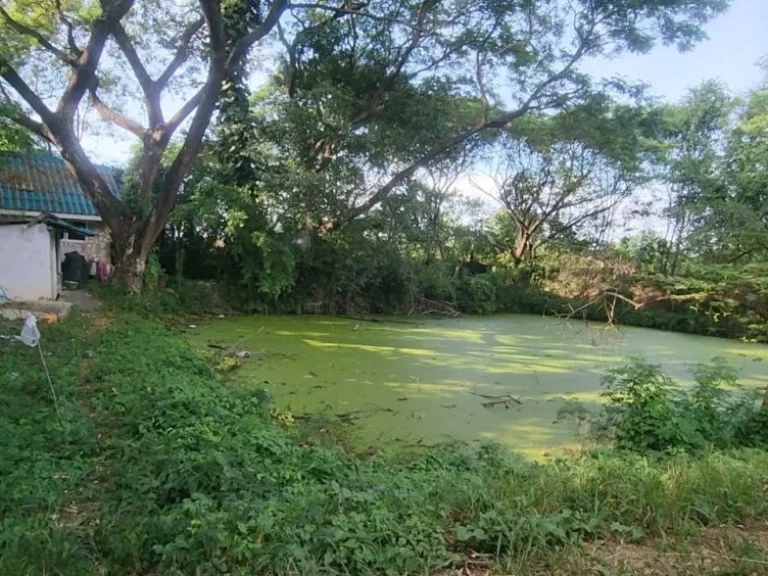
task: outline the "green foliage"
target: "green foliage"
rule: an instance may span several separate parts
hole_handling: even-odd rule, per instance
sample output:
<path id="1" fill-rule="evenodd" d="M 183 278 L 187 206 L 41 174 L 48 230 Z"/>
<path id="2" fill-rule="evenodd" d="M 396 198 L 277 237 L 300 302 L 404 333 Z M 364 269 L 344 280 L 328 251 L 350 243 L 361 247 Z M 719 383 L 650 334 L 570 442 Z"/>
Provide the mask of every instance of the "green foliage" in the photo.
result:
<path id="1" fill-rule="evenodd" d="M 393 244 L 376 239 L 370 240 L 362 236 L 339 233 L 316 239 L 310 251 L 305 253 L 297 268 L 298 274 L 294 296 L 299 299 L 299 306 L 305 302 L 321 302 L 320 311 L 343 312 L 405 313 L 413 288 L 413 280 L 410 268 L 411 261 L 402 255 Z"/>
<path id="2" fill-rule="evenodd" d="M 230 386 L 218 379 L 201 357 L 165 329 L 128 313 L 116 312 L 100 332 L 78 317 L 53 327 L 43 326 L 43 340 L 62 411 L 61 421 L 56 417 L 36 350 L 13 344 L 0 344 L 0 367 L 9 378 L 0 391 L 0 467 L 0 572 L 7 574 L 40 574 L 53 565 L 60 574 L 117 573 L 159 573 L 382 574 L 423 573 L 463 565 L 466 553 L 488 553 L 502 572 L 533 573 L 544 571 L 554 550 L 568 550 L 580 542 L 610 535 L 633 539 L 691 534 L 699 525 L 733 523 L 768 515 L 764 493 L 768 455 L 756 450 L 665 458 L 624 453 L 594 453 L 544 464 L 523 461 L 488 445 L 471 454 L 457 448 L 437 447 L 409 457 L 381 455 L 366 459 L 305 443 L 271 422 L 290 423 L 286 416 L 273 413 L 263 392 L 251 386 Z"/>
<path id="3" fill-rule="evenodd" d="M 768 284 L 764 281 L 765 273 L 763 266 L 744 267 L 724 266 L 699 266 L 690 270 L 687 277 L 638 276 L 634 281 L 637 285 L 647 287 L 661 296 L 655 303 L 651 302 L 652 313 L 662 321 L 665 311 L 676 325 L 675 330 L 721 336 L 742 338 L 763 342 L 768 341 L 768 328 L 765 303 L 768 296 Z"/>
<path id="4" fill-rule="evenodd" d="M 37 138 L 31 133 L 1 116 L 3 103 L 0 101 L 0 152 L 31 152 L 38 151 L 42 148 Z"/>
<path id="5" fill-rule="evenodd" d="M 726 263 L 764 261 L 766 254 L 768 231 L 766 227 L 768 205 L 764 192 L 768 178 L 762 159 L 768 149 L 764 130 L 768 117 L 766 85 L 753 89 L 743 100 L 732 96 L 725 87 L 715 82 L 707 82 L 690 92 L 681 104 L 666 107 L 661 117 L 659 139 L 662 149 L 655 163 L 661 180 L 667 189 L 668 205 L 664 215 L 669 221 L 669 245 L 661 264 L 661 273 L 674 275 L 678 272 L 678 260 L 685 256 L 705 262 Z"/>
<path id="6" fill-rule="evenodd" d="M 615 102 L 638 102 L 642 90 L 619 81 L 599 82 L 582 69 L 582 60 L 602 55 L 645 52 L 659 42 L 687 49 L 704 38 L 703 25 L 726 9 L 727 0 L 687 2 L 649 0 L 546 2 L 479 2 L 469 9 L 467 1 L 383 0 L 335 13 L 322 5 L 289 5 L 274 1 L 228 0 L 216 3 L 213 16 L 191 1 L 168 5 L 156 0 L 115 4 L 83 0 L 58 1 L 46 8 L 31 0 L 7 0 L 0 20 L 2 89 L 1 118 L 15 119 L 60 94 L 55 116 L 40 112 L 43 132 L 72 164 L 90 194 L 110 194 L 83 176 L 91 165 L 76 148 L 74 121 L 86 91 L 104 119 L 139 136 L 143 153 L 124 179 L 120 210 L 105 199 L 99 206 L 112 205 L 125 218 L 104 215 L 112 230 L 117 252 L 154 242 L 161 227 L 177 262 L 190 262 L 196 278 L 225 277 L 242 290 L 242 302 L 252 309 L 276 305 L 296 280 L 293 242 L 300 233 L 321 234 L 369 217 L 381 224 L 381 213 L 399 209 L 399 216 L 365 237 L 386 236 L 395 244 L 414 238 L 408 231 L 427 234 L 418 248 L 398 246 L 407 257 L 418 251 L 450 261 L 442 252 L 449 239 L 438 206 L 431 206 L 429 227 L 413 223 L 422 218 L 428 194 L 413 201 L 424 174 L 438 164 L 460 164 L 503 132 L 516 143 L 537 142 L 530 154 L 551 165 L 556 188 L 570 193 L 540 209 L 550 223 L 545 237 L 570 237 L 573 226 L 609 209 L 606 196 L 620 187 L 599 186 L 592 166 L 581 175 L 574 157 L 562 151 L 563 144 L 579 147 L 575 157 L 599 150 L 603 180 L 618 172 L 626 182 L 643 164 L 643 132 L 649 120 L 645 108 Z M 277 36 L 279 41 L 268 83 L 256 95 L 249 94 L 246 55 L 258 39 Z M 162 120 L 159 97 L 196 93 L 210 64 L 210 83 L 175 117 Z M 173 132 L 196 105 L 196 121 L 181 146 Z M 90 39 L 86 77 L 74 85 L 72 64 L 80 58 Z M 147 129 L 123 116 L 141 104 L 146 108 Z M 215 106 L 217 125 L 210 141 L 200 142 Z M 479 281 L 468 284 L 479 300 L 488 300 L 488 288 Z M 171 226 L 165 227 L 181 186 L 182 207 Z M 132 62 L 127 76 L 111 64 L 123 56 Z M 599 210 L 582 196 L 598 188 Z M 206 257 L 197 260 L 181 255 L 189 245 Z M 516 87 L 514 99 L 501 98 L 506 84 Z M 210 61 L 220 43 L 221 68 Z M 402 279 L 383 278 L 379 291 Z M 121 30 L 114 30 L 113 10 L 120 15 Z M 524 179 L 527 193 L 536 189 L 533 179 Z M 191 170 L 200 149 L 205 158 Z M 21 125 L 37 126 L 30 117 Z"/>
<path id="7" fill-rule="evenodd" d="M 612 370 L 602 381 L 606 389 L 602 395 L 609 403 L 597 425 L 597 434 L 612 437 L 618 447 L 642 451 L 647 450 L 661 451 L 694 445 L 695 426 L 683 409 L 685 404 L 677 397 L 677 388 L 674 381 L 662 373 L 659 367 L 645 363 L 642 359 L 635 358 L 626 366 Z"/>
<path id="8" fill-rule="evenodd" d="M 736 446 L 768 446 L 768 430 L 753 393 L 738 389 L 736 370 L 722 359 L 716 358 L 709 364 L 697 365 L 692 372 L 695 382 L 692 388 L 683 388 L 662 372 L 659 366 L 650 364 L 636 356 L 626 364 L 610 371 L 603 379 L 605 390 L 601 395 L 607 403 L 592 420 L 589 433 L 595 440 L 611 442 L 620 449 L 642 452 L 700 451 L 709 448 L 728 448 Z M 589 419 L 581 406 L 570 404 L 561 410 L 560 419 L 576 419 L 580 425 Z"/>
<path id="9" fill-rule="evenodd" d="M 419 294 L 431 300 L 438 301 L 452 302 L 456 301 L 456 279 L 454 274 L 439 262 L 433 262 L 426 265 L 417 267 L 416 270 L 416 289 Z"/>
<path id="10" fill-rule="evenodd" d="M 53 329 L 41 324 L 42 344 L 52 370 L 61 415 L 58 419 L 38 350 L 4 340 L 0 346 L 0 371 L 3 375 L 0 397 L 0 519 L 0 571 L 9 574 L 32 574 L 42 571 L 44 566 L 67 566 L 69 573 L 89 573 L 92 560 L 77 534 L 79 513 L 65 510 L 74 497 L 86 497 L 95 491 L 90 472 L 100 453 L 98 433 L 78 402 L 80 390 L 79 363 L 86 353 L 85 320 L 76 315 L 68 320 L 66 329 Z M 19 333 L 19 323 L 0 320 L 0 334 Z"/>
<path id="11" fill-rule="evenodd" d="M 482 274 L 478 275 L 465 276 L 457 284 L 456 291 L 458 300 L 461 308 L 473 312 L 481 314 L 491 313 L 497 311 L 496 294 L 496 288 L 493 276 L 488 274 Z"/>
<path id="12" fill-rule="evenodd" d="M 222 295 L 220 287 L 209 282 L 182 280 L 170 278 L 166 285 L 144 294 L 138 295 L 114 285 L 98 285 L 93 287 L 99 298 L 109 307 L 121 311 L 129 311 L 149 317 L 184 315 L 198 316 L 227 313 L 232 312 L 232 307 Z"/>
<path id="13" fill-rule="evenodd" d="M 142 280 L 144 291 L 150 293 L 157 289 L 163 276 L 163 272 L 157 254 L 153 253 L 148 259 L 144 271 Z"/>
<path id="14" fill-rule="evenodd" d="M 250 309 L 314 307 L 321 301 L 324 310 L 403 311 L 413 296 L 414 261 L 429 264 L 434 259 L 453 267 L 480 247 L 492 252 L 482 226 L 469 225 L 466 210 L 447 211 L 458 175 L 494 155 L 493 145 L 503 140 L 511 147 L 522 147 L 533 175 L 525 176 L 522 197 L 535 241 L 582 239 L 581 227 L 593 224 L 630 190 L 649 154 L 648 134 L 654 126 L 655 111 L 639 104 L 641 90 L 621 82 L 595 82 L 579 70 L 579 58 L 597 54 L 646 51 L 658 40 L 685 48 L 701 39 L 701 26 L 727 7 L 723 0 L 709 0 L 692 5 L 650 0 L 613 3 L 578 0 L 569 4 L 532 2 L 482 2 L 468 9 L 465 0 L 439 2 L 385 0 L 365 5 L 365 15 L 328 14 L 326 10 L 297 9 L 281 21 L 279 65 L 263 88 L 251 96 L 245 85 L 245 65 L 237 66 L 223 87 L 215 132 L 184 187 L 176 221 L 183 228 L 174 240 L 177 256 L 193 246 L 197 262 L 213 263 L 203 277 L 237 285 L 242 305 Z M 265 15 L 261 4 L 233 1 L 222 4 L 227 43 L 235 42 Z M 493 282 L 467 281 L 460 298 L 467 310 L 494 311 Z M 498 98 L 500 77 L 520 87 L 514 103 Z M 305 234 L 321 246 L 300 257 L 291 247 Z M 367 265 L 356 260 L 362 248 L 388 253 Z M 514 123 L 492 120 L 527 100 Z M 352 261 L 334 265 L 326 258 L 333 250 Z M 567 57 L 576 38 L 582 42 L 571 63 Z M 547 180 L 537 198 L 528 197 L 541 187 L 537 175 Z M 197 268 L 186 277 L 201 278 Z"/>
<path id="15" fill-rule="evenodd" d="M 252 232 L 251 241 L 261 256 L 257 283 L 259 293 L 266 298 L 275 300 L 285 291 L 293 286 L 294 278 L 295 259 L 292 247 L 279 237 L 261 232 Z M 246 248 L 240 255 L 243 259 L 248 257 L 250 251 Z"/>

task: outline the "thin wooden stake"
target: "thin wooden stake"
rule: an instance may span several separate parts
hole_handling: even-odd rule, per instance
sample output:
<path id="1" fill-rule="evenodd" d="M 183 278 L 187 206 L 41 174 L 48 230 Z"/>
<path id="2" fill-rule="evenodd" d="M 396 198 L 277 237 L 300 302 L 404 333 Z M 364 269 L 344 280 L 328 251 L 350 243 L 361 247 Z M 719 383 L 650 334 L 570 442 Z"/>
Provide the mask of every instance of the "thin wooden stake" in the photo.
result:
<path id="1" fill-rule="evenodd" d="M 54 402 L 56 412 L 59 419 L 61 421 L 61 416 L 56 395 L 50 374 L 45 361 L 44 355 L 42 349 L 41 343 L 38 339 L 38 347 L 41 359 L 48 381 L 50 389 Z"/>

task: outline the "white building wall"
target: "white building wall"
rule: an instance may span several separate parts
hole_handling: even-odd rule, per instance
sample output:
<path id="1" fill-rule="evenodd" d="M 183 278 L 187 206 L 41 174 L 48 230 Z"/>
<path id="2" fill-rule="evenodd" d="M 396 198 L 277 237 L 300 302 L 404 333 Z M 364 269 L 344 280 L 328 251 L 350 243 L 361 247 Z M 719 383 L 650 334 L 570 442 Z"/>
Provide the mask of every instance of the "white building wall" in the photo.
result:
<path id="1" fill-rule="evenodd" d="M 0 225 L 0 285 L 12 300 L 56 299 L 58 279 L 55 236 L 43 223 L 29 227 L 25 224 L 18 225 Z"/>

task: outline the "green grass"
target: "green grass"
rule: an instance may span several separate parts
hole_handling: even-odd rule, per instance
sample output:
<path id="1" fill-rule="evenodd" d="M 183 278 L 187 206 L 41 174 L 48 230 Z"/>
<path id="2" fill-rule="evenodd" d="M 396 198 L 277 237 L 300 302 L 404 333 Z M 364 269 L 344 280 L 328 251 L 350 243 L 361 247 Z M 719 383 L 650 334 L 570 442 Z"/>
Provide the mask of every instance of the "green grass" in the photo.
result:
<path id="1" fill-rule="evenodd" d="M 501 570 L 535 573 L 544 570 L 583 541 L 613 537 L 631 540 L 687 538 L 704 525 L 720 525 L 767 517 L 768 453 L 752 450 L 658 457 L 600 452 L 544 464 L 525 461 L 489 445 L 473 453 L 446 446 L 415 455 L 388 455 L 363 459 L 339 450 L 304 443 L 270 421 L 268 398 L 255 387 L 232 386 L 221 380 L 203 358 L 165 328 L 125 312 L 115 312 L 108 327 L 94 331 L 86 318 L 76 316 L 59 326 L 43 327 L 43 343 L 59 397 L 61 420 L 57 419 L 37 350 L 0 342 L 0 574 L 326 574 L 420 574 L 463 563 L 470 551 L 485 554 Z M 17 329 L 0 326 L 0 334 Z"/>

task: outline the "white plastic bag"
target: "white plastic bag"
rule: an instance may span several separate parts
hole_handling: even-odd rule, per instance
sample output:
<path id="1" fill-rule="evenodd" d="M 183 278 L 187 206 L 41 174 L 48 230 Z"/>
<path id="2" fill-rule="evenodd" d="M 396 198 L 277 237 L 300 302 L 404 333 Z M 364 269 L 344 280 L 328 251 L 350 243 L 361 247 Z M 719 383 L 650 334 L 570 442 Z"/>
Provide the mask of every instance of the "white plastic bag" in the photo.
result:
<path id="1" fill-rule="evenodd" d="M 30 347 L 34 347 L 37 346 L 40 339 L 40 333 L 37 327 L 37 322 L 34 316 L 30 315 L 26 319 L 19 338 L 24 344 Z"/>

